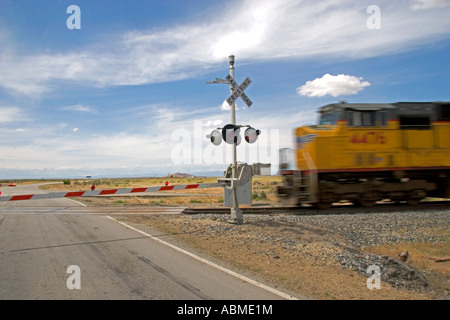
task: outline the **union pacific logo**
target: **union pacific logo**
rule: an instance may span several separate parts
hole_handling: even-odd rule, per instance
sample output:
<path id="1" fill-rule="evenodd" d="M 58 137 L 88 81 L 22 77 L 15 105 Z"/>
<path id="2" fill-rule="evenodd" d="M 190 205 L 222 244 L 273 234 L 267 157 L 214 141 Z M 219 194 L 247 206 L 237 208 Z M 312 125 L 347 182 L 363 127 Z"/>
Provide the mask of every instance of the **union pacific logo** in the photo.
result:
<path id="1" fill-rule="evenodd" d="M 308 134 L 303 136 L 297 137 L 297 148 L 299 149 L 303 148 L 304 145 L 313 141 L 317 136 L 317 134 Z"/>

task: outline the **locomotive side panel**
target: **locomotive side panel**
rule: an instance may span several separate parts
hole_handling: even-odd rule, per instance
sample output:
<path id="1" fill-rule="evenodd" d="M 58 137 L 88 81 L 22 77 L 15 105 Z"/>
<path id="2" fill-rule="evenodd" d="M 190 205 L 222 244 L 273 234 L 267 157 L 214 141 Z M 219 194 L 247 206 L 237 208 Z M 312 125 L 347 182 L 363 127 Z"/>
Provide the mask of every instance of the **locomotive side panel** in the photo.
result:
<path id="1" fill-rule="evenodd" d="M 434 124 L 434 135 L 435 147 L 441 149 L 450 149 L 450 121 L 439 121 L 435 123 Z"/>
<path id="2" fill-rule="evenodd" d="M 342 149 L 348 156 L 345 164 L 340 168 L 345 169 L 376 169 L 392 167 L 403 160 L 400 151 L 400 144 L 395 121 L 388 121 L 387 126 L 377 127 L 345 127 L 343 133 L 345 144 Z"/>

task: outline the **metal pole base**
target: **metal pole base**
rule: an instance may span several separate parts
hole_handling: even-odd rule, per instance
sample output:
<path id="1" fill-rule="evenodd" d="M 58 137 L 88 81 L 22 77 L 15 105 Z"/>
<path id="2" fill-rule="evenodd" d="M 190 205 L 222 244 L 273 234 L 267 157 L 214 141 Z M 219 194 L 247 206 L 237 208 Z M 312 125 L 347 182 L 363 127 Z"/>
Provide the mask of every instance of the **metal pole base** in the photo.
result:
<path id="1" fill-rule="evenodd" d="M 237 225 L 243 224 L 243 214 L 241 209 L 239 208 L 231 208 L 231 216 L 229 221 L 228 222 L 232 224 L 239 224 Z"/>

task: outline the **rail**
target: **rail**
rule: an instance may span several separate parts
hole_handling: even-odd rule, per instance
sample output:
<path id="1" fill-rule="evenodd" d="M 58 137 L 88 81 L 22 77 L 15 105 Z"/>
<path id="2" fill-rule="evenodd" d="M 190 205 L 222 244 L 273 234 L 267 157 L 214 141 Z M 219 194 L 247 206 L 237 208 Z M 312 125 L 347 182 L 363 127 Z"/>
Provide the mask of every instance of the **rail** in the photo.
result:
<path id="1" fill-rule="evenodd" d="M 283 214 L 306 215 L 317 215 L 340 214 L 355 214 L 360 213 L 369 214 L 384 213 L 400 211 L 421 211 L 425 209 L 433 209 L 441 210 L 450 206 L 450 199 L 440 200 L 441 201 L 429 200 L 423 200 L 417 205 L 410 205 L 406 203 L 401 203 L 386 201 L 380 201 L 373 207 L 362 207 L 349 203 L 335 203 L 330 209 L 318 209 L 311 205 L 306 204 L 299 207 L 261 207 L 241 208 L 244 214 Z M 229 208 L 185 208 L 182 213 L 187 215 L 206 214 L 229 214 Z"/>

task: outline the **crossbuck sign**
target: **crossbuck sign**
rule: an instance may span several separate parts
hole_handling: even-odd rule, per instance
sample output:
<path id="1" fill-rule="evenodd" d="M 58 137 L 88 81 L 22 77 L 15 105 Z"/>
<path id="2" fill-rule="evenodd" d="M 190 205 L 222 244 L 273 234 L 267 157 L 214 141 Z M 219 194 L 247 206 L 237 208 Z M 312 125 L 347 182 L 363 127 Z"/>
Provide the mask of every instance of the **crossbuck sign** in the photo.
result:
<path id="1" fill-rule="evenodd" d="M 235 90 L 233 94 L 226 100 L 229 105 L 232 106 L 235 101 L 240 97 L 242 98 L 242 99 L 247 105 L 249 107 L 253 104 L 252 102 L 244 92 L 244 90 L 251 84 L 252 80 L 248 77 L 244 80 L 242 84 L 239 86 L 236 82 L 231 76 L 232 75 L 227 75 L 226 80 L 232 87 Z"/>

